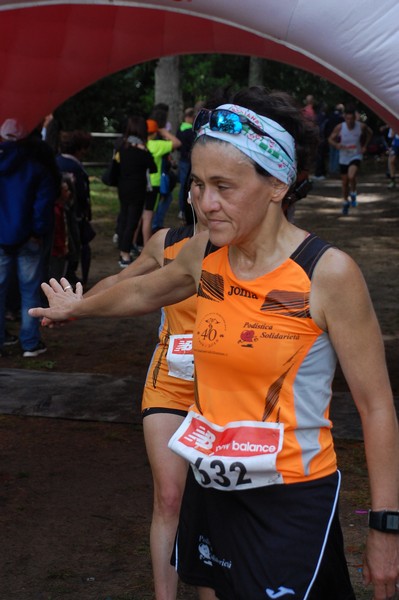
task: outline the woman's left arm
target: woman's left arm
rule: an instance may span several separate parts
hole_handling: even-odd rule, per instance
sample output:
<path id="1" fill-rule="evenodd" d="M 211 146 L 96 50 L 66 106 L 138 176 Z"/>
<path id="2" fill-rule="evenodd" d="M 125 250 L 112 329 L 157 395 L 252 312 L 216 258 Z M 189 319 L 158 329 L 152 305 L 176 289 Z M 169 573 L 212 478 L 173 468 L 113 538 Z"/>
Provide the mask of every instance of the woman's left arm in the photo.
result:
<path id="1" fill-rule="evenodd" d="M 399 446 L 398 423 L 386 364 L 384 347 L 381 332 L 366 284 L 359 268 L 349 256 L 335 249 L 329 249 L 321 259 L 315 271 L 311 296 L 312 315 L 318 324 L 328 332 L 361 418 L 370 483 L 371 509 L 377 511 L 386 509 L 399 511 Z M 382 600 L 397 593 L 395 585 L 399 580 L 399 534 L 370 530 L 365 551 L 363 572 L 365 584 L 374 583 L 374 600 Z"/>

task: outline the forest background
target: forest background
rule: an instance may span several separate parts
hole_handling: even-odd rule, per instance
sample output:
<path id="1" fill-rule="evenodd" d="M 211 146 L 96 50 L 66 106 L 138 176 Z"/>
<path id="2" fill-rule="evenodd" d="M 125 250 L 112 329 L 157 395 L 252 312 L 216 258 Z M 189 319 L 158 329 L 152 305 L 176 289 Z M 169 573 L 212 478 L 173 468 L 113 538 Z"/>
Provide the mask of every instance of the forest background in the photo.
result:
<path id="1" fill-rule="evenodd" d="M 333 110 L 337 103 L 354 104 L 363 118 L 375 132 L 383 122 L 365 106 L 350 95 L 327 80 L 308 72 L 275 61 L 246 56 L 217 54 L 199 54 L 195 55 L 170 56 L 136 65 L 99 80 L 69 99 L 53 112 L 63 130 L 80 129 L 93 132 L 122 133 L 127 115 L 140 114 L 147 117 L 155 103 L 163 102 L 169 105 L 169 119 L 174 133 L 182 118 L 183 110 L 199 101 L 212 97 L 217 89 L 226 88 L 239 89 L 248 85 L 264 85 L 271 90 L 283 90 L 289 92 L 301 105 L 308 94 L 314 95 L 316 108 L 324 105 L 327 113 Z"/>

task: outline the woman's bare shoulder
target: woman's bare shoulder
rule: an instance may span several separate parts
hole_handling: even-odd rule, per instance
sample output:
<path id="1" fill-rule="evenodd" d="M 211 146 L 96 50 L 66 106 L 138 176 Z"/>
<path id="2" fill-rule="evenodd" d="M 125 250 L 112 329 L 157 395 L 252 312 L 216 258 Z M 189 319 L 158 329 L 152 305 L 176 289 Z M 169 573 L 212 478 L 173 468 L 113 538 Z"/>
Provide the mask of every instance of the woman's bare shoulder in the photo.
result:
<path id="1" fill-rule="evenodd" d="M 336 284 L 340 282 L 342 283 L 353 277 L 363 277 L 360 269 L 356 262 L 350 257 L 350 255 L 336 247 L 331 247 L 323 254 L 318 263 L 315 270 L 314 281 L 317 282 Z"/>
<path id="2" fill-rule="evenodd" d="M 179 253 L 176 262 L 197 280 L 201 271 L 202 265 L 202 261 L 204 257 L 207 244 L 209 240 L 209 235 L 208 231 L 204 231 L 193 236 L 183 247 Z"/>

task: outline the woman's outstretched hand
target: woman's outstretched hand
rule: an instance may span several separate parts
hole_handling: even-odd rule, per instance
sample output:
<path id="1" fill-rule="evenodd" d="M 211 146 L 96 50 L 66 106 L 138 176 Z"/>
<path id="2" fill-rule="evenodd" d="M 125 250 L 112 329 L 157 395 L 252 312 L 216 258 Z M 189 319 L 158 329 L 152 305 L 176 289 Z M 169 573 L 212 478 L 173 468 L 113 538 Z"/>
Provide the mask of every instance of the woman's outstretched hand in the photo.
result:
<path id="1" fill-rule="evenodd" d="M 29 309 L 29 315 L 38 318 L 43 318 L 42 325 L 47 325 L 52 321 L 64 321 L 68 319 L 72 316 L 73 307 L 76 306 L 76 302 L 81 301 L 83 294 L 83 286 L 78 282 L 74 292 L 72 286 L 66 278 L 61 278 L 60 282 L 54 279 L 50 279 L 49 284 L 42 283 L 41 287 L 48 300 L 49 308 L 38 307 Z"/>

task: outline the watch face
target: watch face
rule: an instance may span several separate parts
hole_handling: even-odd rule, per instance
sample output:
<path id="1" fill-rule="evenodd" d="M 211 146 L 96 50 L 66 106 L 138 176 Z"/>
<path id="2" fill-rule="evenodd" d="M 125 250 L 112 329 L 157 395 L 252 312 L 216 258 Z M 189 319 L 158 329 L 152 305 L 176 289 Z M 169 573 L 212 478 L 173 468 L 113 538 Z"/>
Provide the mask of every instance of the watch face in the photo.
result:
<path id="1" fill-rule="evenodd" d="M 396 533 L 399 534 L 399 511 L 370 511 L 369 516 L 369 526 L 374 529 L 384 532 Z"/>
<path id="2" fill-rule="evenodd" d="M 386 527 L 388 530 L 392 530 L 399 531 L 399 515 L 395 513 L 388 513 L 390 512 L 386 513 Z"/>

